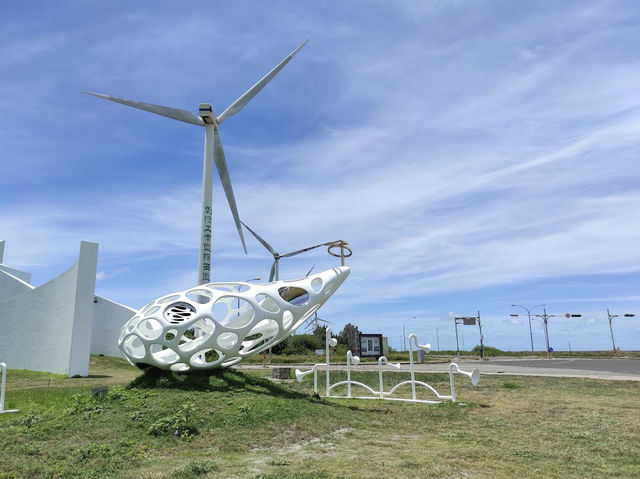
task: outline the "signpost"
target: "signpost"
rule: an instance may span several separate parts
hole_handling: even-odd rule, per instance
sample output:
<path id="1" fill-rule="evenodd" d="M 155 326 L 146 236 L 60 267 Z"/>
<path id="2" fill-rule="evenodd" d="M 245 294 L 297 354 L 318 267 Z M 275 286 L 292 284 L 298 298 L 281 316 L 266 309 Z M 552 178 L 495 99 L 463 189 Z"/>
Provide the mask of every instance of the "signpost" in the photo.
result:
<path id="1" fill-rule="evenodd" d="M 457 325 L 460 324 L 465 325 L 469 325 L 473 326 L 477 324 L 479 328 L 480 340 L 480 357 L 484 359 L 484 350 L 483 341 L 484 337 L 483 336 L 480 315 L 479 309 L 476 317 L 454 317 L 456 334 L 457 353 L 459 356 L 459 351 L 458 332 Z"/>

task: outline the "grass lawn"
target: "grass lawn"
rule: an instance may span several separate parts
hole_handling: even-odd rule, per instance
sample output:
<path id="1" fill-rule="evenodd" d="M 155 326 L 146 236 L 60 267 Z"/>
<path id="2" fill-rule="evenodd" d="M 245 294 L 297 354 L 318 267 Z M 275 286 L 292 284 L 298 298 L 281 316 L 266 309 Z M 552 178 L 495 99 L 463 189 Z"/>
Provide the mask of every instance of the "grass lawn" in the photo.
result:
<path id="1" fill-rule="evenodd" d="M 0 415 L 0 478 L 76 477 L 173 478 L 251 478 L 474 477 L 508 478 L 547 477 L 640 477 L 640 383 L 561 378 L 484 376 L 475 390 L 463 376 L 456 379 L 458 399 L 466 404 L 427 405 L 375 400 L 313 399 L 312 380 L 276 384 L 262 377 L 269 372 L 260 370 L 248 374 L 236 371 L 217 372 L 209 375 L 142 375 L 120 359 L 92 357 L 91 377 L 72 379 L 49 374 L 9 370 L 6 408 L 19 408 L 21 413 Z M 448 375 L 416 374 L 417 378 L 434 385 L 441 393 L 448 393 Z M 377 373 L 353 373 L 353 378 L 377 388 Z M 92 386 L 109 384 L 109 396 L 93 398 L 90 393 Z M 388 373 L 390 384 L 409 377 L 407 373 Z M 332 383 L 345 375 L 332 372 Z M 319 384 L 323 393 L 324 376 L 320 373 Z M 426 391 L 419 394 L 431 400 Z"/>

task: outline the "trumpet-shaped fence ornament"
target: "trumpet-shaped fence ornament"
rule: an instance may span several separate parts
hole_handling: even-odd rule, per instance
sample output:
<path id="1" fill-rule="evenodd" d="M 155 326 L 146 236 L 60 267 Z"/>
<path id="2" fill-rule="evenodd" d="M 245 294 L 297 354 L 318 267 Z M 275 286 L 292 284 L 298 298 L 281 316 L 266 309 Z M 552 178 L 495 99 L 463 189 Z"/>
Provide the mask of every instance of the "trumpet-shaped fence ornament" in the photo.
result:
<path id="1" fill-rule="evenodd" d="M 18 410 L 4 410 L 5 399 L 6 377 L 6 370 L 7 368 L 6 363 L 2 362 L 0 365 L 1 374 L 2 378 L 1 377 L 0 394 L 0 414 L 5 413 L 12 413 L 20 411 Z"/>
<path id="2" fill-rule="evenodd" d="M 350 271 L 349 267 L 342 266 L 295 281 L 278 281 L 264 284 L 248 283 L 211 283 L 159 298 L 143 308 L 122 327 L 118 344 L 120 349 L 129 362 L 143 369 L 151 367 L 182 372 L 198 369 L 228 367 L 238 363 L 281 342 L 318 310 L 346 279 Z"/>
<path id="3" fill-rule="evenodd" d="M 317 370 L 322 367 L 325 367 L 326 373 L 326 396 L 329 397 L 330 393 L 330 348 L 337 346 L 337 339 L 331 337 L 331 332 L 328 326 L 325 329 L 325 363 L 318 363 L 313 366 L 311 370 L 303 372 L 296 368 L 295 374 L 298 381 L 300 383 L 305 376 L 313 373 L 314 377 L 314 394 L 318 396 L 318 383 Z"/>
<path id="4" fill-rule="evenodd" d="M 464 375 L 470 378 L 472 386 L 476 387 L 480 379 L 480 373 L 477 368 L 470 372 L 461 370 L 457 364 L 452 362 L 449 366 L 450 390 L 450 395 L 443 395 L 430 385 L 421 381 L 416 381 L 414 367 L 412 341 L 417 348 L 430 352 L 430 345 L 418 345 L 416 335 L 412 334 L 409 336 L 410 358 L 410 380 L 401 382 L 392 387 L 388 392 L 384 392 L 383 371 L 383 366 L 390 366 L 398 370 L 402 369 L 400 364 L 390 363 L 385 356 L 381 356 L 378 360 L 379 387 L 377 391 L 363 383 L 351 380 L 351 366 L 360 363 L 360 358 L 352 355 L 351 351 L 347 351 L 347 380 L 330 385 L 329 379 L 327 379 L 327 390 L 326 397 L 330 397 L 330 391 L 339 386 L 347 385 L 347 396 L 332 396 L 361 399 L 376 399 L 403 401 L 421 403 L 437 403 L 443 400 L 450 400 L 456 402 L 454 375 L 456 373 Z M 311 370 L 304 372 L 296 369 L 296 378 L 300 383 L 306 375 L 314 373 L 314 393 L 318 394 L 317 381 L 317 369 L 324 366 L 329 372 L 329 360 L 327 355 L 327 364 L 315 364 Z M 416 390 L 417 385 L 422 386 L 429 390 L 437 397 L 439 401 L 417 399 Z M 413 393 L 411 399 L 391 397 L 398 389 L 410 384 Z M 352 396 L 352 386 L 360 386 L 369 392 L 372 396 Z"/>

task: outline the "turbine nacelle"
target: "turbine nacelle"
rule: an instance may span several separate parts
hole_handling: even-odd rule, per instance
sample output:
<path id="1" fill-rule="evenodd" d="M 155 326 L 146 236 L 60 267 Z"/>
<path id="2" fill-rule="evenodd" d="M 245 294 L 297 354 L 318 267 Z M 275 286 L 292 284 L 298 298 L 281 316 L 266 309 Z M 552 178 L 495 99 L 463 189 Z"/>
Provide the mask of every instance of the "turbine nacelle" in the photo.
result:
<path id="1" fill-rule="evenodd" d="M 217 126 L 217 120 L 211 104 L 207 103 L 201 103 L 199 106 L 199 115 L 202 119 L 206 126 L 211 124 Z"/>

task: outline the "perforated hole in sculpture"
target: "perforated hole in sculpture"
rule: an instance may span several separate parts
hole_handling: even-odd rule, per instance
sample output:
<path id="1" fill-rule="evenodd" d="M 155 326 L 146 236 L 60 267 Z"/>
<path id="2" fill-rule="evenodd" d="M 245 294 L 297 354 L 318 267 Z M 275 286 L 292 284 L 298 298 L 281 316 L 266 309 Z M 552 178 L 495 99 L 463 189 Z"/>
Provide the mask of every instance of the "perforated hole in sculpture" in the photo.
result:
<path id="1" fill-rule="evenodd" d="M 288 286 L 279 288 L 278 292 L 281 297 L 286 301 L 296 306 L 303 306 L 307 304 L 309 300 L 309 295 L 307 291 L 299 287 L 293 286 Z"/>
<path id="2" fill-rule="evenodd" d="M 179 360 L 179 357 L 177 353 L 171 349 L 163 345 L 159 344 L 152 344 L 149 349 L 152 355 L 154 360 L 160 363 L 169 364 L 173 363 Z"/>
<path id="3" fill-rule="evenodd" d="M 264 347 L 272 338 L 265 338 L 263 339 L 258 339 L 253 341 L 249 341 L 250 345 L 244 346 L 242 348 L 238 353 L 242 356 L 249 356 L 254 354 Z"/>
<path id="4" fill-rule="evenodd" d="M 126 332 L 130 333 L 133 332 L 141 318 L 140 317 L 140 316 L 135 315 L 127 324 Z"/>
<path id="5" fill-rule="evenodd" d="M 166 304 L 166 303 L 174 301 L 180 298 L 180 295 L 174 294 L 175 295 L 170 295 L 157 300 L 157 304 Z"/>
<path id="6" fill-rule="evenodd" d="M 190 359 L 190 364 L 195 367 L 209 367 L 221 361 L 222 357 L 216 350 L 210 349 L 205 349 L 193 355 Z"/>
<path id="7" fill-rule="evenodd" d="M 279 330 L 279 326 L 277 322 L 271 319 L 266 319 L 261 321 L 252 328 L 247 337 L 242 342 L 242 349 L 238 352 L 242 355 L 248 355 L 253 354 L 254 351 L 262 347 L 272 340 L 277 335 Z"/>
<path id="8" fill-rule="evenodd" d="M 311 286 L 314 292 L 318 293 L 321 291 L 324 284 L 321 278 L 317 277 L 318 278 L 314 278 L 311 282 Z"/>
<path id="9" fill-rule="evenodd" d="M 241 328 L 247 325 L 254 319 L 255 311 L 252 305 L 247 301 L 241 298 L 232 296 L 223 296 L 214 303 L 212 311 L 214 319 L 223 325 L 230 328 Z"/>
<path id="10" fill-rule="evenodd" d="M 155 304 L 155 301 L 151 301 L 153 302 L 149 303 L 139 310 L 140 315 L 141 314 L 144 314 L 151 306 Z"/>
<path id="11" fill-rule="evenodd" d="M 200 329 L 188 328 L 183 334 L 178 341 L 178 348 L 182 351 L 188 352 L 194 350 L 198 348 L 208 339 L 209 335 Z"/>
<path id="12" fill-rule="evenodd" d="M 289 329 L 293 323 L 293 319 L 294 319 L 293 315 L 290 311 L 286 310 L 285 310 L 282 317 L 283 327 L 285 330 Z"/>
<path id="13" fill-rule="evenodd" d="M 231 308 L 229 304 L 230 300 L 235 300 L 235 298 L 223 297 L 215 302 L 212 309 L 213 318 L 217 321 L 221 323 L 226 320 L 230 314 Z"/>
<path id="14" fill-rule="evenodd" d="M 278 333 L 279 327 L 278 323 L 272 319 L 264 319 L 258 323 L 250 330 L 245 339 L 250 339 L 257 334 L 262 335 L 269 335 L 274 336 Z"/>
<path id="15" fill-rule="evenodd" d="M 188 303 L 184 302 L 177 302 L 170 305 L 165 309 L 164 314 L 164 318 L 172 324 L 180 324 L 189 319 L 195 314 L 195 307 Z"/>
<path id="16" fill-rule="evenodd" d="M 143 316 L 145 317 L 149 317 L 156 313 L 156 312 L 160 310 L 160 306 L 155 306 L 151 308 L 149 308 L 146 312 L 145 311 Z"/>
<path id="17" fill-rule="evenodd" d="M 232 359 L 221 363 L 221 366 L 224 367 L 229 367 L 233 365 L 238 363 L 244 359 L 241 357 L 237 357 Z"/>
<path id="18" fill-rule="evenodd" d="M 211 284 L 207 286 L 216 291 L 230 292 L 234 292 L 237 291 L 234 285 L 225 284 L 219 285 L 221 284 Z"/>
<path id="19" fill-rule="evenodd" d="M 215 325 L 213 321 L 206 317 L 200 319 L 193 323 L 191 327 L 193 329 L 195 337 L 210 336 L 214 333 Z"/>
<path id="20" fill-rule="evenodd" d="M 142 359 L 146 353 L 145 348 L 143 343 L 139 337 L 135 335 L 130 335 L 125 339 L 123 343 L 123 347 L 126 353 L 130 356 L 137 359 Z"/>
<path id="21" fill-rule="evenodd" d="M 256 299 L 260 307 L 266 311 L 273 313 L 277 313 L 280 309 L 278 305 L 274 299 L 267 295 L 263 294 L 256 295 Z"/>
<path id="22" fill-rule="evenodd" d="M 177 363 L 170 366 L 170 370 L 178 372 L 185 372 L 189 370 L 190 368 L 187 364 L 183 363 Z"/>
<path id="23" fill-rule="evenodd" d="M 217 339 L 217 342 L 220 347 L 224 349 L 230 349 L 234 347 L 238 341 L 238 335 L 234 333 L 230 332 L 226 332 L 220 334 Z"/>
<path id="24" fill-rule="evenodd" d="M 192 290 L 186 293 L 187 298 L 197 303 L 202 304 L 206 304 L 211 302 L 213 296 L 211 292 L 203 289 L 195 289 L 197 290 Z"/>
<path id="25" fill-rule="evenodd" d="M 140 322 L 137 327 L 138 333 L 145 339 L 150 340 L 154 340 L 158 338 L 162 335 L 163 330 L 162 326 L 159 321 L 152 318 L 148 318 L 150 319 L 145 319 Z"/>
<path id="26" fill-rule="evenodd" d="M 164 337 L 166 341 L 170 341 L 174 340 L 177 336 L 178 332 L 176 329 L 172 329 L 166 332 Z"/>

